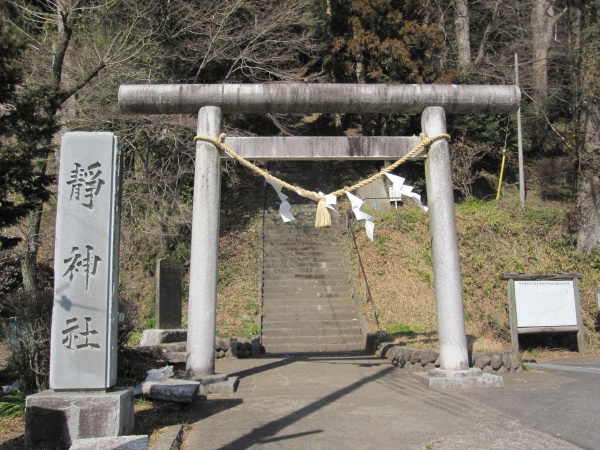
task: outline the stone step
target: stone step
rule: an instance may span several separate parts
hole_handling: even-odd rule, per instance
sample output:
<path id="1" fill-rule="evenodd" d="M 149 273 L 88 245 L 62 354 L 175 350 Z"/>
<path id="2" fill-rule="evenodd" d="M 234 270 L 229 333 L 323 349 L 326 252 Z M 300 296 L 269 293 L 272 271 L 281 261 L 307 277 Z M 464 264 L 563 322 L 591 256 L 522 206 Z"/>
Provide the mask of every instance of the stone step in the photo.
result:
<path id="1" fill-rule="evenodd" d="M 309 274 L 295 274 L 292 273 L 288 274 L 263 274 L 263 281 L 265 283 L 272 282 L 280 284 L 291 284 L 299 286 L 312 285 L 340 285 L 344 283 L 346 284 L 350 281 L 348 277 L 345 273 L 337 274 L 329 274 L 325 273 L 321 274 L 317 273 Z"/>
<path id="2" fill-rule="evenodd" d="M 279 321 L 269 320 L 265 317 L 263 320 L 262 326 L 263 330 L 284 329 L 315 329 L 319 328 L 338 329 L 353 329 L 361 326 L 357 318 L 346 320 L 306 320 L 300 321 L 296 320 L 288 321 L 283 320 Z"/>
<path id="3" fill-rule="evenodd" d="M 284 258 L 271 258 L 264 259 L 263 264 L 263 270 L 272 269 L 303 269 L 312 270 L 335 269 L 345 269 L 345 265 L 343 261 L 338 260 L 324 261 L 312 260 L 314 259 L 307 260 L 303 260 Z"/>
<path id="4" fill-rule="evenodd" d="M 313 305 L 319 305 L 342 306 L 346 305 L 353 306 L 354 302 L 351 296 L 347 295 L 342 297 L 325 298 L 321 297 L 308 297 L 302 296 L 298 298 L 290 298 L 287 296 L 271 297 L 263 298 L 263 305 L 267 306 L 290 306 Z"/>
<path id="5" fill-rule="evenodd" d="M 299 275 L 316 274 L 334 274 L 332 275 L 346 274 L 345 267 L 341 266 L 335 267 L 316 267 L 312 266 L 296 267 L 265 267 L 263 271 L 265 275 L 266 274 L 274 275 L 285 274 Z"/>
<path id="6" fill-rule="evenodd" d="M 263 323 L 270 321 L 303 321 L 320 320 L 324 321 L 347 320 L 356 319 L 357 315 L 354 311 L 352 312 L 316 312 L 294 313 L 272 313 L 267 316 L 265 315 L 263 319 Z"/>
<path id="7" fill-rule="evenodd" d="M 315 313 L 335 313 L 339 314 L 352 313 L 356 314 L 356 311 L 353 305 L 325 305 L 320 304 L 316 305 L 293 305 L 289 306 L 287 305 L 283 306 L 279 305 L 263 305 L 262 310 L 265 315 L 278 314 L 289 314 L 293 315 Z"/>
<path id="8" fill-rule="evenodd" d="M 283 355 L 292 354 L 299 355 L 304 354 L 308 355 L 313 354 L 326 354 L 330 353 L 335 354 L 343 353 L 354 354 L 359 354 L 363 353 L 365 349 L 365 343 L 347 344 L 293 344 L 275 344 L 265 345 L 265 353 L 272 355 Z"/>
<path id="9" fill-rule="evenodd" d="M 362 338 L 361 328 L 355 327 L 353 328 L 326 328 L 328 329 L 320 328 L 303 328 L 281 329 L 268 329 L 263 332 L 263 340 L 266 338 L 287 337 L 314 336 L 344 336 L 358 337 Z"/>
<path id="10" fill-rule="evenodd" d="M 329 286 L 319 286 L 315 285 L 309 286 L 285 286 L 281 284 L 274 284 L 272 285 L 263 285 L 263 297 L 275 295 L 279 296 L 282 294 L 287 295 L 300 294 L 308 296 L 317 296 L 320 294 L 349 294 L 352 290 L 349 285 Z"/>
<path id="11" fill-rule="evenodd" d="M 284 345 L 289 343 L 298 344 L 307 344 L 311 345 L 322 344 L 356 344 L 360 346 L 361 342 L 364 346 L 364 340 L 362 335 L 354 335 L 350 336 L 342 335 L 334 335 L 330 336 L 285 336 L 277 337 L 263 336 L 262 342 L 265 347 L 269 345 Z"/>
<path id="12" fill-rule="evenodd" d="M 290 237 L 283 237 L 279 236 L 277 240 L 273 240 L 265 241 L 263 248 L 265 250 L 293 251 L 298 253 L 320 251 L 336 251 L 341 250 L 339 243 L 333 243 L 317 239 L 310 239 L 310 243 L 306 238 L 297 239 L 294 235 L 290 235 Z"/>

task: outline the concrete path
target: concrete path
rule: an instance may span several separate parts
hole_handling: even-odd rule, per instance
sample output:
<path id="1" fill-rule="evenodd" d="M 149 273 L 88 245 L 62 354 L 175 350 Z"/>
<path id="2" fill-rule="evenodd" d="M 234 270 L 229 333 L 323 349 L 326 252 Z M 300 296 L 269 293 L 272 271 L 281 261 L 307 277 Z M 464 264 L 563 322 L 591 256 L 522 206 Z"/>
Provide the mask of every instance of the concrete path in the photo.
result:
<path id="1" fill-rule="evenodd" d="M 186 433 L 182 448 L 187 450 L 238 449 L 488 449 L 498 448 L 551 450 L 555 449 L 600 448 L 600 428 L 597 424 L 600 413 L 600 374 L 541 369 L 521 374 L 504 375 L 505 388 L 452 391 L 431 391 L 414 378 L 410 370 L 396 369 L 386 361 L 373 357 L 311 357 L 309 358 L 236 360 L 217 362 L 217 372 L 237 375 L 241 378 L 238 390 L 233 396 L 210 397 L 208 401 L 195 405 L 196 417 Z M 600 367 L 600 357 L 589 361 L 590 367 Z"/>

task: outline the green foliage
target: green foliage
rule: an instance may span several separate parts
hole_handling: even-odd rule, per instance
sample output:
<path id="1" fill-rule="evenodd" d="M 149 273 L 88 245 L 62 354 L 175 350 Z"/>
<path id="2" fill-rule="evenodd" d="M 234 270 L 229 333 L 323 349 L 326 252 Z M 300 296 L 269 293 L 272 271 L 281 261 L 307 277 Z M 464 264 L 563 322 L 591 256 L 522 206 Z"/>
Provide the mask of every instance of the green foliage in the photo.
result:
<path id="1" fill-rule="evenodd" d="M 0 229 L 13 225 L 43 202 L 49 198 L 48 187 L 53 177 L 38 169 L 52 149 L 50 142 L 52 137 L 58 128 L 54 115 L 57 108 L 55 92 L 51 87 L 43 85 L 32 88 L 27 87 L 17 90 L 17 86 L 21 81 L 21 67 L 20 60 L 24 46 L 13 37 L 13 33 L 0 24 L 0 84 L 7 83 L 0 88 L 0 103 L 5 104 L 4 113 L 0 114 Z M 18 242 L 18 238 L 0 235 L 0 248 L 6 249 L 14 247 Z"/>
<path id="2" fill-rule="evenodd" d="M 18 390 L 6 395 L 0 396 L 0 416 L 8 418 L 14 418 L 23 417 L 25 412 L 25 403 L 27 395 L 26 393 Z"/>
<path id="3" fill-rule="evenodd" d="M 242 336 L 239 337 L 250 337 L 256 335 L 260 333 L 260 329 L 255 320 L 253 319 L 243 319 L 241 323 L 240 329 Z"/>

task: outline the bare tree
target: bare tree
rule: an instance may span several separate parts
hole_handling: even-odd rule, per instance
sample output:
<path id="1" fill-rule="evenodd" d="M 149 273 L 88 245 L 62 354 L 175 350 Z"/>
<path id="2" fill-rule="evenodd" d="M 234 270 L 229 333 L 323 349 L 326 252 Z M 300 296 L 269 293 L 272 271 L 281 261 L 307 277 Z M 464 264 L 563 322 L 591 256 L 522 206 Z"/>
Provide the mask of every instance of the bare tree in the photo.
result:
<path id="1" fill-rule="evenodd" d="M 14 15 L 6 15 L 3 19 L 12 23 L 29 41 L 29 49 L 27 56 L 31 61 L 31 72 L 28 79 L 28 85 L 45 86 L 50 106 L 42 113 L 52 116 L 58 116 L 72 98 L 97 78 L 101 71 L 126 63 L 136 58 L 151 41 L 154 34 L 152 24 L 148 19 L 154 6 L 133 1 L 125 2 L 89 2 L 82 0 L 63 0 L 59 1 L 45 0 L 35 2 L 24 0 L 10 2 Z M 26 221 L 23 255 L 21 259 L 24 287 L 32 291 L 38 288 L 36 264 L 43 205 L 41 199 Z M 47 160 L 43 159 L 37 162 L 35 169 L 40 175 L 47 172 Z M 49 141 L 46 147 L 51 148 Z"/>

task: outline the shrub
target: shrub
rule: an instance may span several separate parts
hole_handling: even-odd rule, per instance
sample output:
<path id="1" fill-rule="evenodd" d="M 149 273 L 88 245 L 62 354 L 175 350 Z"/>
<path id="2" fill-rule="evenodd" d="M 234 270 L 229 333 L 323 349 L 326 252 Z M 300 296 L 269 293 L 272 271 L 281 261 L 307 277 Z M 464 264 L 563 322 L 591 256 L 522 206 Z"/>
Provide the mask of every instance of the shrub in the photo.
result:
<path id="1" fill-rule="evenodd" d="M 12 369 L 19 378 L 22 389 L 26 391 L 35 388 L 39 391 L 46 389 L 48 385 L 49 369 L 50 341 L 51 317 L 53 301 L 53 293 L 46 291 L 23 291 L 6 294 L 0 301 L 0 306 L 3 318 L 2 327 L 10 348 L 11 354 L 9 362 Z"/>

